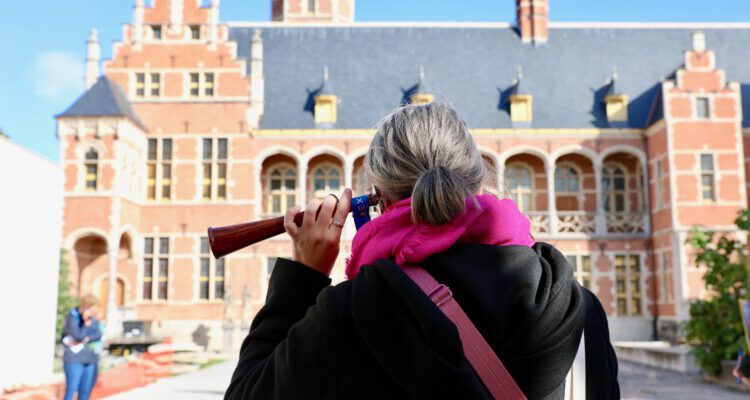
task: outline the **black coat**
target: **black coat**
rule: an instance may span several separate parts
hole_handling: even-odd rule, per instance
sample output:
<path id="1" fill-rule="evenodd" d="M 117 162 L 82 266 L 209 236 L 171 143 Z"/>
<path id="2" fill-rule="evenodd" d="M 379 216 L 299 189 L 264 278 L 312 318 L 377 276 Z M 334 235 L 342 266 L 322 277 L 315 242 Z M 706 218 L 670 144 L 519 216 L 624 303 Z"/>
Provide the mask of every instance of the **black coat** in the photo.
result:
<path id="1" fill-rule="evenodd" d="M 456 327 L 391 260 L 381 260 L 362 269 L 355 279 L 331 287 L 328 278 L 305 266 L 286 259 L 279 259 L 270 280 L 266 304 L 258 313 L 240 351 L 240 359 L 224 399 L 460 399 L 491 398 L 464 356 Z M 565 377 L 571 367 L 585 325 L 587 399 L 619 399 L 616 357 L 610 344 L 606 316 L 598 300 L 576 282 L 572 268 L 561 253 L 548 244 L 538 243 L 533 247 L 462 244 L 425 260 L 421 265 L 439 281 L 450 287 L 456 299 L 503 362 L 528 399 L 563 399 Z"/>

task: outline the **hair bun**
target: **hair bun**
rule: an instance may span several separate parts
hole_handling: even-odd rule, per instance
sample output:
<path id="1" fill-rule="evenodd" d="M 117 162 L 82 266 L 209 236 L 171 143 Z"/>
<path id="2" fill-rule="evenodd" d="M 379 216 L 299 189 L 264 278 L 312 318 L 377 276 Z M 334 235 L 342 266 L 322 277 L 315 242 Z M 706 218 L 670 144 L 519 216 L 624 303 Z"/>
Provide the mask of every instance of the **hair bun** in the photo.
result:
<path id="1" fill-rule="evenodd" d="M 418 179 L 413 189 L 412 196 L 412 216 L 415 221 L 433 225 L 439 225 L 449 222 L 457 216 L 465 212 L 466 207 L 465 202 L 466 198 L 471 195 L 464 180 L 455 172 L 443 166 L 438 166 L 424 172 Z"/>

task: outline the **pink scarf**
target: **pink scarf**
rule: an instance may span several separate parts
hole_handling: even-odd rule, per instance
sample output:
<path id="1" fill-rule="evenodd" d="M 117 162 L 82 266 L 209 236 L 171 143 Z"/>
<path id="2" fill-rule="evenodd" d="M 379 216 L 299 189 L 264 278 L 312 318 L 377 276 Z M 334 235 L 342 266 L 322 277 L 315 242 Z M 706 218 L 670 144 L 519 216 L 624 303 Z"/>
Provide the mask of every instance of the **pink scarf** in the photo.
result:
<path id="1" fill-rule="evenodd" d="M 420 262 L 430 256 L 445 251 L 455 244 L 460 243 L 532 246 L 535 242 L 530 233 L 530 220 L 521 213 L 513 201 L 509 199 L 500 199 L 488 194 L 476 196 L 480 207 L 477 208 L 472 198 L 466 199 L 466 212 L 447 224 L 432 226 L 423 223 L 413 224 L 411 217 L 411 198 L 404 199 L 392 205 L 380 216 L 369 222 L 360 229 L 353 239 L 351 256 L 347 259 L 345 272 L 348 279 L 353 279 L 362 266 L 370 264 L 380 259 L 390 258 L 400 265 Z"/>

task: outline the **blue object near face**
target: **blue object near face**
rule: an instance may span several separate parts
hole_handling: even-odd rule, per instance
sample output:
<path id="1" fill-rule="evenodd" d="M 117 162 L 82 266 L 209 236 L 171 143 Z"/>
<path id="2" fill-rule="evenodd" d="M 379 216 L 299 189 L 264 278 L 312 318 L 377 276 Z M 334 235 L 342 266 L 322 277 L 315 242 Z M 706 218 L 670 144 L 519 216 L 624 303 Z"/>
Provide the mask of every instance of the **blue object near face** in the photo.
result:
<path id="1" fill-rule="evenodd" d="M 369 195 L 364 195 L 358 197 L 352 198 L 351 205 L 351 209 L 357 231 L 365 224 L 371 220 L 369 213 Z"/>

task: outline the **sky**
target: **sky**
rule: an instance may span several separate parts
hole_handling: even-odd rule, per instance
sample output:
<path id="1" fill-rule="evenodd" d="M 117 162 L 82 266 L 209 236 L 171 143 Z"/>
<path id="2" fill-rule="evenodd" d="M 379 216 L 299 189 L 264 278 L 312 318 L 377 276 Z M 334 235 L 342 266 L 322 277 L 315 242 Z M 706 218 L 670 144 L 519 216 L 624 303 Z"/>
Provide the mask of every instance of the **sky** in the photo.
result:
<path id="1" fill-rule="evenodd" d="M 0 128 L 15 141 L 53 161 L 59 158 L 54 116 L 62 112 L 82 94 L 85 50 L 85 42 L 91 28 L 98 28 L 103 60 L 111 57 L 111 44 L 121 38 L 122 24 L 131 22 L 133 0 L 2 0 L 3 11 L 0 15 L 0 92 Z M 658 22 L 750 22 L 750 0 L 550 0 L 550 20 L 555 21 Z M 355 16 L 356 21 L 458 21 L 513 22 L 515 18 L 515 0 L 356 0 Z M 221 21 L 270 21 L 270 0 L 221 0 Z"/>

